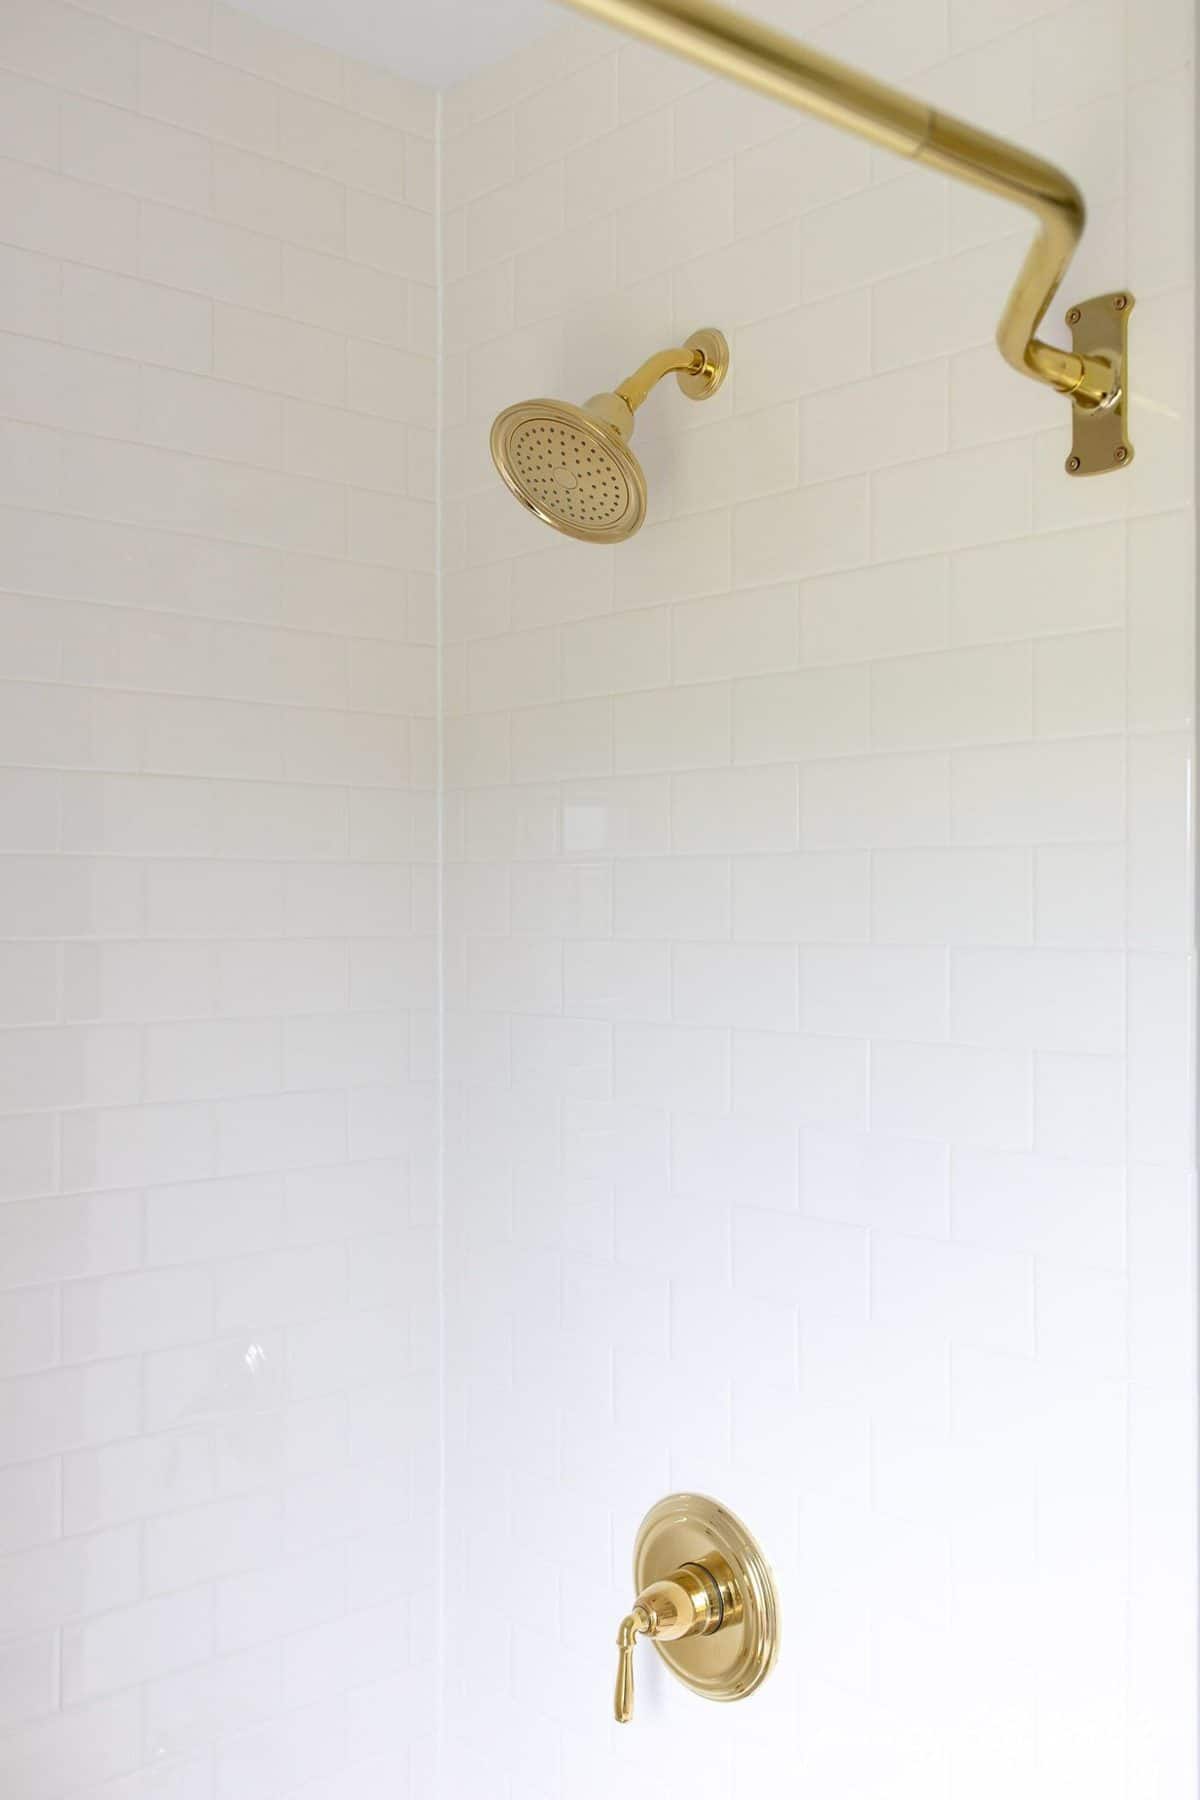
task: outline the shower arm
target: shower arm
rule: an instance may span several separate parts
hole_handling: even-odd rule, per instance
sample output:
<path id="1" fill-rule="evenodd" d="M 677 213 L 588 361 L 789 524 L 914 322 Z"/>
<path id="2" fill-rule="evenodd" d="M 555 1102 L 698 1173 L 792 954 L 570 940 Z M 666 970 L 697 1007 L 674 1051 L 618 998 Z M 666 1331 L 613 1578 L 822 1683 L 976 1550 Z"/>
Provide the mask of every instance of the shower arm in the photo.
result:
<path id="1" fill-rule="evenodd" d="M 1105 433 L 1103 464 L 1082 469 L 1077 455 L 1067 461 L 1070 473 L 1092 473 L 1133 459 L 1123 431 L 1124 329 L 1132 298 L 1124 293 L 1087 303 L 1069 314 L 1077 342 L 1071 351 L 1047 343 L 1035 334 L 1065 273 L 1085 226 L 1085 205 L 1076 185 L 1052 164 L 815 51 L 796 40 L 708 0 L 564 0 L 566 4 L 863 137 L 888 150 L 1026 207 L 1040 226 L 1003 311 L 996 335 L 1000 352 L 1013 368 L 1073 399 L 1078 452 L 1080 415 L 1121 405 L 1121 430 Z"/>
<path id="2" fill-rule="evenodd" d="M 642 404 L 659 381 L 672 372 L 698 373 L 704 369 L 704 350 L 682 346 L 661 351 L 648 359 L 632 374 L 619 383 L 614 392 L 624 400 L 632 413 Z"/>

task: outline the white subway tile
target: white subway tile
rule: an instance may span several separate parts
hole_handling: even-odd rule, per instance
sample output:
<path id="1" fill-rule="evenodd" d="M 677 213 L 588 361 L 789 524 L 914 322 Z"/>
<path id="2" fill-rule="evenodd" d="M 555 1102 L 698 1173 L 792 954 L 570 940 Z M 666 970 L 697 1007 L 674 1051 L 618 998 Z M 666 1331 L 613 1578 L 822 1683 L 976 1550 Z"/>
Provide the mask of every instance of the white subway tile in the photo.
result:
<path id="1" fill-rule="evenodd" d="M 804 1213 L 813 1217 L 893 1231 L 917 1237 L 947 1236 L 949 1220 L 948 1173 L 949 1157 L 945 1147 L 931 1142 L 812 1129 L 804 1131 L 801 1149 L 801 1205 Z"/>
<path id="2" fill-rule="evenodd" d="M 59 105 L 46 87 L 3 71 L 0 75 L 0 94 L 3 104 L 0 114 L 0 154 L 18 161 L 56 168 L 59 162 Z M 32 327 L 37 335 L 53 335 L 43 324 Z"/>
<path id="3" fill-rule="evenodd" d="M 887 1133 L 949 1139 L 955 1143 L 1000 1148 L 1021 1148 L 1029 1144 L 1032 1128 L 1032 1090 L 1030 1058 L 1025 1052 L 951 1045 L 881 1044 L 872 1051 L 871 1126 Z"/>
<path id="4" fill-rule="evenodd" d="M 32 1461 L 67 1450 L 128 1438 L 139 1429 L 140 1407 L 139 1364 L 133 1358 L 29 1375 L 6 1382 L 0 1394 L 0 1421 L 3 1425 L 2 1458 L 8 1464 Z M 44 1532 L 38 1541 L 55 1533 Z"/>
<path id="5" fill-rule="evenodd" d="M 211 367 L 212 343 L 211 307 L 206 299 L 134 279 L 68 264 L 62 268 L 62 334 L 64 342 L 115 355 L 202 374 Z"/>
<path id="6" fill-rule="evenodd" d="M 0 404 L 6 416 L 73 430 L 133 435 L 137 419 L 137 377 L 133 365 L 86 351 L 6 336 L 0 339 Z"/>
<path id="7" fill-rule="evenodd" d="M 671 1115 L 671 1187 L 677 1195 L 715 1199 L 727 1207 L 731 1193 L 746 1193 L 756 1204 L 786 1212 L 796 1209 L 798 1188 L 798 1137 L 794 1124 L 679 1112 Z"/>
<path id="8" fill-rule="evenodd" d="M 733 571 L 738 585 L 754 586 L 790 578 L 818 574 L 864 562 L 868 555 L 868 498 L 865 480 L 853 478 L 794 490 L 777 496 L 743 502 L 733 512 Z"/>
<path id="9" fill-rule="evenodd" d="M 137 1770 L 141 1762 L 141 1698 L 132 1690 L 24 1726 L 6 1736 L 0 1746 L 0 1774 L 11 1788 L 33 1800 L 59 1800 L 69 1791 L 78 1791 L 80 1783 L 114 1779 Z"/>
<path id="10" fill-rule="evenodd" d="M 352 340 L 347 347 L 347 402 L 352 408 L 418 425 L 434 426 L 436 412 L 436 367 L 431 358 L 375 343 Z M 392 485 L 372 480 L 371 486 Z"/>
<path id="11" fill-rule="evenodd" d="M 1123 621 L 1125 608 L 1122 527 L 1105 523 L 1085 530 L 1052 533 L 1008 544 L 991 544 L 960 550 L 951 560 L 951 627 L 953 638 L 966 643 L 1117 625 Z"/>
<path id="12" fill-rule="evenodd" d="M 796 590 L 791 585 L 729 595 L 707 596 L 675 606 L 671 612 L 672 637 L 671 656 L 674 679 L 679 682 L 718 681 L 732 676 L 765 674 L 795 667 L 799 654 Z"/>
<path id="13" fill-rule="evenodd" d="M 920 1330 L 958 1345 L 1001 1353 L 1028 1354 L 1033 1348 L 1034 1310 L 1032 1267 L 1028 1257 L 956 1244 L 944 1244 L 880 1232 L 873 1241 L 871 1276 L 872 1315 L 885 1329 Z"/>
<path id="14" fill-rule="evenodd" d="M 872 339 L 875 367 L 887 369 L 950 354 L 979 345 L 987 345 L 991 354 L 996 322 L 996 292 L 1003 292 L 1019 262 L 1020 249 L 1009 237 L 997 243 L 987 243 L 876 282 L 872 299 Z M 961 107 L 956 88 L 956 111 Z"/>
<path id="15" fill-rule="evenodd" d="M 524 101 L 516 112 L 516 167 L 518 174 L 565 155 L 568 151 L 612 129 L 617 123 L 617 70 L 615 57 L 607 57 L 545 87 L 541 92 Z"/>
<path id="16" fill-rule="evenodd" d="M 938 257 L 946 247 L 946 195 L 941 185 L 920 172 L 839 200 L 808 215 L 800 226 L 805 265 L 806 294 L 813 298 L 838 291 L 858 288 Z"/>
<path id="17" fill-rule="evenodd" d="M 516 711 L 511 717 L 512 773 L 516 781 L 538 781 L 560 777 L 604 774 L 612 767 L 612 710 L 609 700 L 580 700 Z"/>
<path id="18" fill-rule="evenodd" d="M 871 898 L 873 934 L 879 942 L 1012 944 L 1027 943 L 1032 935 L 1033 880 L 1029 853 L 1021 849 L 883 850 L 873 858 Z M 1041 906 L 1043 893 L 1040 876 L 1036 893 Z"/>
<path id="19" fill-rule="evenodd" d="M 260 394 L 226 381 L 217 382 L 166 370 L 143 369 L 139 386 L 139 436 L 145 440 L 202 455 L 279 467 L 283 459 L 282 403 L 273 396 Z M 301 469 L 302 473 L 326 474 L 324 469 Z"/>
<path id="20" fill-rule="evenodd" d="M 210 145 L 202 138 L 138 116 L 122 108 L 103 105 L 87 99 L 63 99 L 61 103 L 62 165 L 64 174 L 189 211 L 207 211 L 213 184 Z"/>
<path id="21" fill-rule="evenodd" d="M 18 0 L 6 14 L 0 39 L 0 62 L 54 87 L 98 96 L 128 108 L 137 105 L 138 41 L 135 36 L 100 18 L 76 12 L 55 0 L 42 4 L 29 0 Z"/>
<path id="22" fill-rule="evenodd" d="M 845 668 L 765 676 L 736 682 L 733 689 L 733 760 L 738 763 L 783 763 L 865 749 L 868 735 L 868 679 L 866 670 Z"/>
<path id="23" fill-rule="evenodd" d="M 564 1009 L 572 1015 L 619 1019 L 662 1020 L 669 1014 L 670 958 L 666 944 L 645 943 L 629 940 L 570 941 L 563 947 L 563 981 Z"/>
<path id="24" fill-rule="evenodd" d="M 568 152 L 565 159 L 565 214 L 568 224 L 588 223 L 639 200 L 649 182 L 664 186 L 672 174 L 672 119 L 664 108 L 620 127 L 616 132 L 590 137 Z"/>
<path id="25" fill-rule="evenodd" d="M 952 1035 L 966 1042 L 1069 1052 L 1116 1053 L 1123 1047 L 1125 1021 L 1123 960 L 1117 952 L 965 949 L 954 952 L 952 974 Z"/>
<path id="26" fill-rule="evenodd" d="M 700 211 L 689 203 L 694 192 L 691 178 L 677 179 L 660 193 L 645 195 L 615 215 L 618 282 L 624 287 L 664 273 L 683 260 L 729 243 L 733 237 L 733 170 L 730 162 L 712 164 L 705 172 L 705 206 Z"/>
<path id="27" fill-rule="evenodd" d="M 1006 844 L 1061 840 L 1067 842 L 1114 841 L 1121 837 L 1125 789 L 1123 746 L 1117 739 L 1077 739 L 1053 745 L 1020 745 L 957 751 L 952 760 L 952 801 L 955 838 L 961 843 Z"/>
<path id="28" fill-rule="evenodd" d="M 346 1149 L 345 1102 L 340 1094 L 308 1093 L 221 1101 L 216 1109 L 218 1171 L 222 1174 L 238 1174 L 332 1162 L 345 1158 Z"/>
<path id="29" fill-rule="evenodd" d="M 211 1594 L 203 1588 L 176 1595 L 155 1599 L 67 1629 L 63 1637 L 63 1700 L 76 1704 L 202 1660 L 210 1652 L 212 1640 Z"/>
<path id="30" fill-rule="evenodd" d="M 773 1032 L 737 1031 L 734 1041 L 734 1102 L 737 1112 L 766 1119 L 789 1119 L 797 1123 L 845 1129 L 865 1126 L 867 1091 L 867 1046 L 859 1040 L 777 1035 Z"/>
<path id="31" fill-rule="evenodd" d="M 734 1209 L 734 1269 L 736 1282 L 750 1294 L 794 1303 L 799 1309 L 802 1330 L 810 1319 L 866 1320 L 868 1301 L 868 1239 L 866 1231 L 853 1227 L 758 1209 L 748 1204 Z"/>
<path id="32" fill-rule="evenodd" d="M 784 1031 L 795 1030 L 798 1022 L 798 965 L 795 951 L 783 945 L 682 944 L 674 950 L 672 984 L 674 1016 L 684 1024 Z"/>
<path id="33" fill-rule="evenodd" d="M 55 1183 L 57 1148 L 56 1122 L 51 1114 L 0 1119 L 0 1151 L 4 1152 L 0 1166 L 0 1198 L 7 1201 L 52 1193 Z"/>
<path id="34" fill-rule="evenodd" d="M 888 469 L 872 477 L 872 526 L 875 554 L 885 560 L 1024 535 L 1031 528 L 1032 478 L 1028 443 L 1014 442 L 980 449 L 960 450 L 948 456 Z"/>
<path id="35" fill-rule="evenodd" d="M 402 278 L 330 255 L 286 243 L 282 249 L 282 299 L 284 311 L 291 317 L 337 332 L 401 346 L 408 341 L 410 290 Z"/>
<path id="36" fill-rule="evenodd" d="M 700 594 L 727 591 L 731 580 L 729 520 L 727 514 L 718 513 L 648 525 L 641 530 L 621 560 L 621 578 L 616 587 L 615 604 L 622 608 L 662 604 L 664 599 L 681 600 Z"/>
<path id="37" fill-rule="evenodd" d="M 152 281 L 243 306 L 271 306 L 279 304 L 281 288 L 281 252 L 279 243 L 258 230 L 193 215 L 146 202 L 142 206 L 137 261 L 137 272 Z M 133 258 L 116 266 L 132 267 Z"/>
<path id="38" fill-rule="evenodd" d="M 350 188 L 345 194 L 345 231 L 346 253 L 350 259 L 394 275 L 406 276 L 421 282 L 433 282 L 435 272 L 433 222 L 430 216 L 417 208 Z M 337 244 L 309 244 L 314 248 L 338 248 Z"/>
<path id="39" fill-rule="evenodd" d="M 697 1030 L 649 1024 L 618 1024 L 613 1039 L 613 1089 L 616 1099 L 635 1099 L 668 1107 L 704 1106 L 715 1112 L 727 1111 L 730 1091 L 730 1048 L 727 1034 L 717 1030 Z"/>
<path id="40" fill-rule="evenodd" d="M 679 774 L 672 781 L 672 844 L 677 851 L 702 853 L 789 850 L 796 848 L 798 819 L 796 770 L 784 765 L 769 768 Z"/>
<path id="41" fill-rule="evenodd" d="M 218 221 L 316 250 L 341 252 L 351 243 L 349 221 L 352 211 L 346 193 L 336 182 L 229 146 L 214 144 L 212 148 L 212 212 Z"/>
<path id="42" fill-rule="evenodd" d="M 943 949 L 860 947 L 805 948 L 801 968 L 802 1015 L 805 1031 L 822 1035 L 921 1040 L 945 1038 L 949 1015 L 947 955 Z"/>
<path id="43" fill-rule="evenodd" d="M 786 222 L 870 185 L 870 149 L 848 135 L 832 135 L 821 122 L 805 120 L 735 155 L 735 215 L 739 236 Z"/>
<path id="44" fill-rule="evenodd" d="M 863 940 L 868 934 L 870 862 L 864 854 L 810 853 L 790 856 L 738 857 L 733 860 L 733 936 L 741 941 L 831 942 Z"/>
<path id="45" fill-rule="evenodd" d="M 212 9 L 211 52 L 218 60 L 261 75 L 265 79 L 301 91 L 329 98 L 340 97 L 342 76 L 342 59 L 328 50 L 217 0 Z"/>
<path id="46" fill-rule="evenodd" d="M 1120 1161 L 1125 1151 L 1125 1058 L 1051 1053 L 1038 1056 L 1035 1066 L 1036 1147 L 1047 1154 L 1080 1160 Z"/>
<path id="47" fill-rule="evenodd" d="M 399 199 L 405 195 L 406 142 L 400 132 L 325 101 L 297 93 L 283 92 L 278 97 L 278 153 L 283 160 L 352 186 L 372 190 Z"/>
<path id="48" fill-rule="evenodd" d="M 670 654 L 670 612 L 665 608 L 655 608 L 572 623 L 562 628 L 563 693 L 567 698 L 628 692 L 632 690 L 662 686 L 669 680 Z"/>
<path id="49" fill-rule="evenodd" d="M 60 266 L 51 259 L 29 251 L 3 246 L 0 252 L 0 329 L 27 335 L 51 338 L 59 337 L 62 277 Z"/>
<path id="50" fill-rule="evenodd" d="M 936 845 L 949 837 L 949 761 L 938 755 L 910 756 L 891 755 L 813 763 L 803 768 L 801 786 L 802 834 L 806 848 L 860 847 L 887 848 Z"/>
<path id="51" fill-rule="evenodd" d="M 58 1304 L 54 1288 L 40 1287 L 15 1290 L 0 1297 L 0 1375 L 11 1376 L 29 1373 L 50 1366 L 58 1360 Z"/>
<path id="52" fill-rule="evenodd" d="M 932 557 L 862 568 L 805 581 L 800 590 L 801 659 L 806 663 L 827 664 L 940 649 L 946 642 L 945 560 Z"/>
<path id="53" fill-rule="evenodd" d="M 938 454 L 948 443 L 948 408 L 945 369 L 941 363 L 931 363 L 889 374 L 880 374 L 849 387 L 835 388 L 807 397 L 801 404 L 801 472 L 805 481 L 820 482 Z"/>
<path id="54" fill-rule="evenodd" d="M 0 1110 L 16 1112 L 57 1105 L 66 1106 L 117 1104 L 138 1098 L 140 1056 L 137 1032 L 131 1028 L 102 1026 L 30 1028 L 0 1032 Z"/>
<path id="55" fill-rule="evenodd" d="M 1192 532 L 1186 515 L 1170 512 L 1153 518 L 1133 520 L 1128 527 L 1128 690 L 1129 724 L 1134 727 L 1172 728 L 1186 724 L 1193 718 L 1194 702 L 1188 672 L 1193 657 L 1193 620 L 1187 601 Z"/>
<path id="56" fill-rule="evenodd" d="M 67 1361 L 82 1361 L 156 1349 L 207 1337 L 212 1327 L 212 1283 L 206 1270 L 183 1270 L 121 1274 L 67 1284 L 63 1292 L 63 1354 Z"/>
<path id="57" fill-rule="evenodd" d="M 1115 1272 L 1126 1267 L 1125 1173 L 1118 1165 L 1069 1161 L 1014 1153 L 964 1149 L 955 1151 L 952 1169 L 953 1235 L 965 1243 L 1049 1259 L 1053 1262 Z"/>
<path id="58" fill-rule="evenodd" d="M 1126 926 L 1126 851 L 1120 846 L 1048 846 L 1036 851 L 1034 861 L 1035 923 L 1037 942 L 1058 947 L 1111 948 L 1124 942 Z"/>
<path id="59" fill-rule="evenodd" d="M 737 373 L 737 409 L 752 411 L 828 388 L 837 388 L 866 375 L 870 369 L 870 302 L 867 293 L 814 302 L 779 314 L 753 315 L 755 321 L 736 332 L 733 351 Z"/>
<path id="60" fill-rule="evenodd" d="M 290 323 L 266 314 L 218 303 L 214 317 L 214 373 L 227 380 L 270 389 L 302 398 L 333 403 L 343 402 L 345 394 L 345 348 L 340 338 L 305 325 Z"/>
<path id="61" fill-rule="evenodd" d="M 731 694 L 729 686 L 715 684 L 618 695 L 613 702 L 614 765 L 617 770 L 691 769 L 726 764 L 730 759 L 731 727 Z"/>
<path id="62" fill-rule="evenodd" d="M 136 265 L 138 237 L 138 202 L 133 196 L 100 190 L 83 182 L 10 161 L 0 166 L 0 208 L 7 223 L 6 231 L 12 244 L 48 255 L 79 259 L 101 268 L 132 272 Z M 22 8 L 32 14 L 35 8 Z"/>
<path id="63" fill-rule="evenodd" d="M 1032 732 L 1034 705 L 1034 685 L 1029 651 L 1026 645 L 1007 645 L 975 650 L 947 650 L 924 656 L 889 659 L 872 667 L 870 703 L 872 740 L 879 747 L 914 749 L 939 744 L 1025 738 Z"/>
<path id="64" fill-rule="evenodd" d="M 1119 631 L 1077 633 L 1066 638 L 1046 638 L 1034 644 L 1034 711 L 1036 732 L 1040 736 L 1080 736 L 1122 729 L 1126 711 L 1126 633 Z"/>

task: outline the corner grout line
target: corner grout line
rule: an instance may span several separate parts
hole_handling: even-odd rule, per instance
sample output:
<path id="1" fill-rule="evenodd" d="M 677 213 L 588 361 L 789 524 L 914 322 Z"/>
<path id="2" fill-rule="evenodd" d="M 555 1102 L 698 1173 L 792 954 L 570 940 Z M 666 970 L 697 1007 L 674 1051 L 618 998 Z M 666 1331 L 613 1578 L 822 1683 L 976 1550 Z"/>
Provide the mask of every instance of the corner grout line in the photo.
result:
<path id="1" fill-rule="evenodd" d="M 442 1793 L 446 1730 L 446 1442 L 447 1420 L 446 1367 L 445 1097 L 445 786 L 444 631 L 443 474 L 445 382 L 444 304 L 445 298 L 443 179 L 444 136 L 444 92 L 438 90 L 435 103 L 434 164 L 435 403 L 434 513 L 435 687 L 435 959 L 434 986 L 435 1102 L 434 1106 L 435 1264 L 437 1332 L 436 1378 L 437 1394 L 437 1453 L 435 1675 L 434 1794 Z"/>

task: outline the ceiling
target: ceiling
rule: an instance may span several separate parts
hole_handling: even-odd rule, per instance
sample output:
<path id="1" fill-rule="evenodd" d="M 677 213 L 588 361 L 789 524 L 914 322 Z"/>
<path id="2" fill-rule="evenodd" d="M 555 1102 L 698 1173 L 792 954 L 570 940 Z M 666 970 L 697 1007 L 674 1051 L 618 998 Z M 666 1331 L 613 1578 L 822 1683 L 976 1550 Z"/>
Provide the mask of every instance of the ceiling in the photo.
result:
<path id="1" fill-rule="evenodd" d="M 437 87 L 446 87 L 563 23 L 565 13 L 547 0 L 239 0 L 244 9 L 269 22 L 340 52 L 387 67 L 413 80 Z"/>

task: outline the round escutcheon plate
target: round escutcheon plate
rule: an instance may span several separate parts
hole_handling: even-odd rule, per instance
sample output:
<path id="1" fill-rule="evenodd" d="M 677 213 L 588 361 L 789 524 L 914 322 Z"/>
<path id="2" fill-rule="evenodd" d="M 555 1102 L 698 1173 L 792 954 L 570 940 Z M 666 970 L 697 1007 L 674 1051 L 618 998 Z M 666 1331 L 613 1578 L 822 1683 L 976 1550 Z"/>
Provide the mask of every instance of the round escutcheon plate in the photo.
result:
<path id="1" fill-rule="evenodd" d="M 674 1674 L 692 1690 L 712 1700 L 730 1701 L 743 1698 L 760 1685 L 774 1664 L 779 1648 L 779 1607 L 773 1576 L 760 1547 L 742 1522 L 719 1502 L 702 1495 L 683 1493 L 667 1497 L 650 1510 L 639 1529 L 634 1552 L 634 1579 L 637 1592 L 686 1563 L 700 1563 L 718 1579 L 724 1597 L 726 1622 L 713 1635 L 655 1642 L 655 1648 Z"/>
<path id="2" fill-rule="evenodd" d="M 680 390 L 690 399 L 706 399 L 720 388 L 728 371 L 730 355 L 727 339 L 718 328 L 702 328 L 689 336 L 685 341 L 684 348 L 703 351 L 705 359 L 702 368 L 694 372 L 681 370 L 676 377 Z"/>

